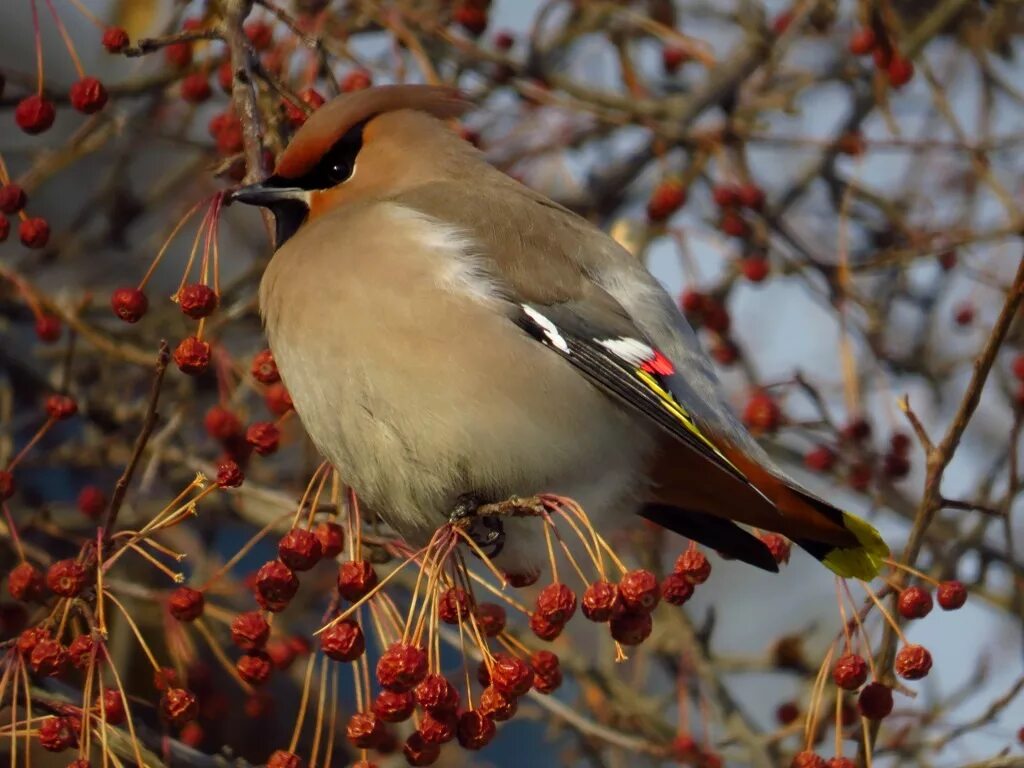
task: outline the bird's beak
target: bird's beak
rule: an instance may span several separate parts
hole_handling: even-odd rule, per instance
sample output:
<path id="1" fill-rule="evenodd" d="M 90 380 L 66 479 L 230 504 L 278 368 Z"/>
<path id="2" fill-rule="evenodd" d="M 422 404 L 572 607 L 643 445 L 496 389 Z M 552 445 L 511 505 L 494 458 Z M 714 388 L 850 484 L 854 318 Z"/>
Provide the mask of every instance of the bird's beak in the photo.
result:
<path id="1" fill-rule="evenodd" d="M 277 186 L 263 182 L 244 186 L 230 193 L 230 201 L 273 208 L 273 207 L 291 202 L 308 206 L 308 191 L 297 187 Z"/>

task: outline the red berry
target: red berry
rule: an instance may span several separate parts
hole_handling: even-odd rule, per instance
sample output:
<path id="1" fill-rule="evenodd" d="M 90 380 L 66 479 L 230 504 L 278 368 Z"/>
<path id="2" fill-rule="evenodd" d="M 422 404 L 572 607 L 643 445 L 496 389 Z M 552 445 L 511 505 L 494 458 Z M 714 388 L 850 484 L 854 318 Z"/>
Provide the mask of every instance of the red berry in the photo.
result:
<path id="1" fill-rule="evenodd" d="M 827 768 L 856 768 L 856 764 L 852 759 L 844 757 L 837 757 L 830 758 L 827 764 Z"/>
<path id="2" fill-rule="evenodd" d="M 503 631 L 506 625 L 506 614 L 504 608 L 498 604 L 487 602 L 477 604 L 474 614 L 478 626 L 483 634 L 487 637 L 496 637 Z"/>
<path id="3" fill-rule="evenodd" d="M 525 662 L 517 657 L 504 653 L 496 653 L 493 658 L 490 670 L 490 684 L 506 696 L 519 697 L 525 694 L 531 687 L 533 680 L 533 672 Z"/>
<path id="4" fill-rule="evenodd" d="M 201 591 L 188 587 L 183 586 L 175 589 L 168 598 L 168 609 L 172 616 L 179 621 L 190 622 L 200 617 L 203 613 L 205 605 L 205 597 Z"/>
<path id="5" fill-rule="evenodd" d="M 51 639 L 49 630 L 42 626 L 37 626 L 26 629 L 20 633 L 16 642 L 16 647 L 20 655 L 24 658 L 28 659 L 34 651 L 38 644 Z"/>
<path id="6" fill-rule="evenodd" d="M 734 342 L 726 338 L 717 337 L 713 342 L 713 345 L 710 351 L 712 357 L 718 364 L 724 367 L 731 366 L 739 357 L 740 351 Z"/>
<path id="7" fill-rule="evenodd" d="M 694 593 L 694 587 L 690 580 L 683 573 L 673 572 L 665 577 L 662 582 L 661 587 L 662 596 L 665 601 L 672 605 L 682 605 L 686 603 Z"/>
<path id="8" fill-rule="evenodd" d="M 82 670 L 86 669 L 92 664 L 95 645 L 94 641 L 91 635 L 87 634 L 82 634 L 74 638 L 67 648 L 69 661 L 77 669 Z"/>
<path id="9" fill-rule="evenodd" d="M 244 480 L 244 475 L 239 465 L 233 460 L 227 459 L 219 462 L 217 466 L 217 474 L 216 481 L 218 486 L 224 488 L 232 488 L 240 486 Z"/>
<path id="10" fill-rule="evenodd" d="M 533 585 L 539 579 L 540 571 L 529 571 L 527 572 L 506 572 L 505 577 L 509 585 L 515 588 L 521 588 Z"/>
<path id="11" fill-rule="evenodd" d="M 704 294 L 700 292 L 692 290 L 687 290 L 682 295 L 680 301 L 680 305 L 684 312 L 690 314 L 698 314 L 703 312 L 706 306 L 708 297 Z"/>
<path id="12" fill-rule="evenodd" d="M 710 330 L 720 334 L 726 334 L 730 325 L 730 317 L 728 312 L 723 305 L 709 297 L 704 308 L 702 319 L 703 325 Z"/>
<path id="13" fill-rule="evenodd" d="M 148 299 L 142 291 L 136 288 L 123 287 L 114 291 L 111 300 L 111 304 L 117 317 L 128 323 L 135 323 L 148 311 Z"/>
<path id="14" fill-rule="evenodd" d="M 166 688 L 160 701 L 160 715 L 173 726 L 179 727 L 196 718 L 199 712 L 198 701 L 195 695 L 187 690 L 179 688 Z"/>
<path id="15" fill-rule="evenodd" d="M 179 678 L 177 673 L 173 668 L 166 667 L 155 670 L 153 680 L 154 688 L 159 691 L 165 691 L 179 686 Z"/>
<path id="16" fill-rule="evenodd" d="M 10 233 L 10 220 L 4 215 L 0 213 L 0 242 L 6 241 Z"/>
<path id="17" fill-rule="evenodd" d="M 273 665 L 271 659 L 265 652 L 255 651 L 250 653 L 243 654 L 236 662 L 236 669 L 240 677 L 249 684 L 257 686 L 264 684 L 269 678 L 273 670 Z"/>
<path id="18" fill-rule="evenodd" d="M 850 467 L 847 481 L 851 488 L 860 492 L 865 492 L 870 485 L 873 475 L 873 469 L 870 463 L 865 461 L 855 463 Z"/>
<path id="19" fill-rule="evenodd" d="M 890 452 L 885 455 L 883 459 L 882 471 L 887 478 L 895 480 L 906 477 L 909 473 L 911 466 L 909 459 L 902 455 Z"/>
<path id="20" fill-rule="evenodd" d="M 931 594 L 921 586 L 912 586 L 901 591 L 898 600 L 898 610 L 901 616 L 907 619 L 918 619 L 923 618 L 929 614 L 934 606 Z"/>
<path id="21" fill-rule="evenodd" d="M 308 116 L 306 111 L 300 106 L 294 103 L 289 99 L 282 99 L 282 104 L 286 118 L 293 127 L 298 127 L 305 123 Z M 298 94 L 300 102 L 314 111 L 326 102 L 324 97 L 314 89 L 308 88 Z"/>
<path id="22" fill-rule="evenodd" d="M 937 591 L 937 596 L 940 607 L 944 610 L 950 611 L 958 609 L 964 605 L 967 599 L 967 591 L 964 585 L 959 581 L 952 580 L 939 583 Z"/>
<path id="23" fill-rule="evenodd" d="M 321 548 L 321 554 L 323 558 L 333 558 L 340 554 L 344 547 L 345 537 L 343 528 L 338 524 L 333 522 L 325 521 L 317 524 L 313 532 L 320 544 Z"/>
<path id="24" fill-rule="evenodd" d="M 383 688 L 394 691 L 400 692 L 412 690 L 415 686 L 425 678 L 428 672 L 428 663 L 427 654 L 420 648 L 410 644 L 394 643 L 381 655 L 376 668 L 376 674 L 378 681 Z"/>
<path id="25" fill-rule="evenodd" d="M 669 75 L 674 74 L 690 58 L 686 50 L 676 46 L 666 45 L 662 50 L 662 66 L 665 73 Z"/>
<path id="26" fill-rule="evenodd" d="M 356 69 L 346 73 L 341 82 L 341 91 L 347 93 L 364 90 L 372 86 L 372 76 L 366 69 Z"/>
<path id="27" fill-rule="evenodd" d="M 619 587 L 607 581 L 601 580 L 590 584 L 582 596 L 582 612 L 587 619 L 596 622 L 608 622 L 620 607 Z"/>
<path id="28" fill-rule="evenodd" d="M 641 644 L 650 634 L 653 627 L 652 619 L 650 613 L 624 613 L 612 618 L 610 624 L 611 637 L 622 644 L 631 646 Z"/>
<path id="29" fill-rule="evenodd" d="M 758 391 L 751 396 L 746 405 L 743 412 L 743 421 L 754 435 L 769 434 L 775 432 L 779 427 L 782 416 L 781 410 L 773 398 L 764 391 Z"/>
<path id="30" fill-rule="evenodd" d="M 739 206 L 754 210 L 761 210 L 765 202 L 765 195 L 763 190 L 757 185 L 751 182 L 747 182 L 739 187 L 736 193 Z"/>
<path id="31" fill-rule="evenodd" d="M 975 318 L 975 309 L 972 303 L 965 301 L 956 306 L 954 310 L 954 318 L 955 322 L 958 326 L 965 327 L 971 325 Z"/>
<path id="32" fill-rule="evenodd" d="M 448 624 L 457 625 L 470 615 L 470 599 L 468 594 L 464 589 L 457 587 L 452 587 L 444 591 L 439 600 L 438 607 L 440 620 Z"/>
<path id="33" fill-rule="evenodd" d="M 255 422 L 246 430 L 246 442 L 252 446 L 256 453 L 260 455 L 268 455 L 274 453 L 278 449 L 280 440 L 280 432 L 277 426 L 271 422 Z"/>
<path id="34" fill-rule="evenodd" d="M 782 565 L 788 563 L 791 555 L 791 544 L 788 539 L 780 535 L 773 533 L 761 533 L 759 537 L 763 543 L 767 546 L 777 564 Z"/>
<path id="35" fill-rule="evenodd" d="M 86 583 L 88 574 L 85 567 L 72 558 L 54 562 L 47 571 L 46 580 L 47 586 L 53 593 L 63 597 L 75 597 L 80 594 Z"/>
<path id="36" fill-rule="evenodd" d="M 55 108 L 54 103 L 37 93 L 24 98 L 17 105 L 15 111 L 15 121 L 21 130 L 31 135 L 35 135 L 44 132 L 52 126 L 55 118 Z"/>
<path id="37" fill-rule="evenodd" d="M 185 286 L 178 295 L 179 307 L 184 314 L 195 319 L 200 319 L 208 316 L 213 313 L 219 303 L 218 295 L 206 284 L 194 283 Z"/>
<path id="38" fill-rule="evenodd" d="M 914 74 L 914 66 L 912 62 L 896 53 L 894 53 L 889 62 L 887 68 L 887 74 L 890 85 L 894 88 L 900 88 L 911 80 Z"/>
<path id="39" fill-rule="evenodd" d="M 739 188 L 735 185 L 723 183 L 715 186 L 712 190 L 712 196 L 715 203 L 719 208 L 731 208 L 740 205 Z"/>
<path id="40" fill-rule="evenodd" d="M 34 673 L 44 677 L 59 677 L 66 670 L 69 660 L 67 649 L 55 639 L 47 638 L 40 638 L 31 651 L 29 663 Z"/>
<path id="41" fill-rule="evenodd" d="M 74 109 L 85 114 L 93 114 L 101 110 L 108 101 L 108 92 L 100 80 L 94 77 L 87 76 L 73 84 L 69 92 L 70 102 Z"/>
<path id="42" fill-rule="evenodd" d="M 719 227 L 722 232 L 732 237 L 741 238 L 745 238 L 749 233 L 749 226 L 746 220 L 735 210 L 730 209 L 723 212 L 719 222 Z"/>
<path id="43" fill-rule="evenodd" d="M 13 497 L 17 487 L 13 474 L 9 471 L 5 470 L 0 470 L 0 501 L 4 501 Z"/>
<path id="44" fill-rule="evenodd" d="M 48 223 L 43 217 L 30 217 L 21 221 L 19 225 L 19 237 L 23 245 L 29 248 L 36 249 L 44 248 L 48 243 L 50 235 L 50 228 Z"/>
<path id="45" fill-rule="evenodd" d="M 371 563 L 365 560 L 358 561 L 347 561 L 341 564 L 337 581 L 339 592 L 342 597 L 352 602 L 356 602 L 368 594 L 378 584 L 378 577 Z"/>
<path id="46" fill-rule="evenodd" d="M 164 49 L 164 56 L 166 61 L 172 66 L 178 69 L 185 69 L 192 63 L 193 55 L 193 47 L 191 42 L 179 42 L 168 45 Z"/>
<path id="47" fill-rule="evenodd" d="M 293 528 L 280 539 L 278 547 L 279 559 L 294 571 L 305 571 L 311 569 L 322 558 L 322 550 L 319 540 L 311 531 L 300 528 Z"/>
<path id="48" fill-rule="evenodd" d="M 103 715 L 108 725 L 119 725 L 125 722 L 127 714 L 124 699 L 120 691 L 109 689 L 104 692 L 101 704 L 103 711 Z"/>
<path id="49" fill-rule="evenodd" d="M 207 101 L 212 94 L 208 73 L 202 71 L 199 71 L 188 74 L 181 82 L 181 98 L 188 103 L 197 104 Z M 228 65 L 228 70 L 230 74 L 230 65 Z"/>
<path id="50" fill-rule="evenodd" d="M 458 721 L 456 713 L 448 713 L 437 715 L 426 713 L 420 719 L 419 731 L 427 743 L 444 744 L 455 738 Z"/>
<path id="51" fill-rule="evenodd" d="M 565 623 L 557 621 L 550 620 L 540 613 L 536 612 L 530 615 L 529 623 L 531 630 L 538 638 L 547 642 L 553 641 L 561 634 L 565 627 Z"/>
<path id="52" fill-rule="evenodd" d="M 566 584 L 554 583 L 543 588 L 538 595 L 536 603 L 536 612 L 548 622 L 563 625 L 571 618 L 577 608 L 577 599 L 575 594 Z"/>
<path id="53" fill-rule="evenodd" d="M 775 17 L 772 23 L 772 30 L 776 36 L 781 36 L 787 31 L 794 18 L 794 13 L 792 10 L 788 10 L 781 13 Z"/>
<path id="54" fill-rule="evenodd" d="M 496 733 L 496 728 L 493 720 L 478 710 L 469 710 L 459 715 L 457 730 L 458 743 L 466 750 L 479 750 L 486 746 L 494 737 Z"/>
<path id="55" fill-rule="evenodd" d="M 264 401 L 269 411 L 277 416 L 281 416 L 290 411 L 294 408 L 294 403 L 286 387 L 281 383 L 277 383 L 269 386 L 264 395 Z"/>
<path id="56" fill-rule="evenodd" d="M 800 712 L 798 706 L 792 702 L 784 702 L 777 707 L 776 712 L 776 719 L 780 725 L 788 725 L 796 721 L 800 716 Z"/>
<path id="57" fill-rule="evenodd" d="M 205 371 L 210 361 L 210 344 L 194 336 L 182 340 L 176 348 L 173 354 L 174 361 L 182 372 L 191 375 L 197 375 Z"/>
<path id="58" fill-rule="evenodd" d="M 346 731 L 348 741 L 358 748 L 365 749 L 375 748 L 385 737 L 385 724 L 371 712 L 361 712 L 353 715 L 349 720 Z"/>
<path id="59" fill-rule="evenodd" d="M 244 32 L 255 50 L 262 51 L 270 48 L 273 43 L 273 29 L 272 25 L 265 21 L 261 20 L 248 21 L 244 26 Z"/>
<path id="60" fill-rule="evenodd" d="M 285 640 L 274 640 L 267 643 L 265 650 L 275 667 L 280 670 L 284 670 L 288 669 L 295 659 L 297 654 L 294 648 Z"/>
<path id="61" fill-rule="evenodd" d="M 703 553 L 695 548 L 690 548 L 677 558 L 674 568 L 675 572 L 684 575 L 694 584 L 701 584 L 707 581 L 711 572 L 711 564 Z"/>
<path id="62" fill-rule="evenodd" d="M 625 609 L 634 612 L 652 612 L 660 600 L 660 590 L 658 580 L 653 573 L 645 569 L 640 569 L 628 572 L 621 579 L 618 586 L 620 598 Z"/>
<path id="63" fill-rule="evenodd" d="M 0 213 L 11 215 L 16 214 L 24 208 L 27 202 L 27 196 L 23 188 L 19 185 L 12 182 L 0 187 Z"/>
<path id="64" fill-rule="evenodd" d="M 876 37 L 874 31 L 869 27 L 862 27 L 854 33 L 849 42 L 849 50 L 855 55 L 861 56 L 870 53 L 874 48 L 876 44 Z"/>
<path id="65" fill-rule="evenodd" d="M 345 619 L 328 627 L 320 636 L 323 652 L 330 658 L 338 661 L 349 662 L 353 661 L 360 657 L 365 651 L 365 639 L 360 626 L 357 622 L 351 619 Z"/>
<path id="66" fill-rule="evenodd" d="M 280 375 L 273 354 L 269 349 L 265 349 L 255 355 L 251 365 L 251 373 L 254 378 L 261 383 L 266 384 L 272 384 L 280 381 Z"/>
<path id="67" fill-rule="evenodd" d="M 652 222 L 663 222 L 685 204 L 687 194 L 686 189 L 679 180 L 665 180 L 658 184 L 653 191 L 647 205 L 647 217 Z"/>
<path id="68" fill-rule="evenodd" d="M 838 659 L 833 669 L 833 679 L 838 687 L 850 691 L 858 689 L 866 682 L 868 673 L 868 665 L 862 656 L 850 653 L 843 656 Z"/>
<path id="69" fill-rule="evenodd" d="M 508 696 L 492 686 L 486 686 L 481 694 L 478 707 L 480 712 L 496 721 L 501 722 L 511 719 L 515 714 L 518 707 L 516 697 Z"/>
<path id="70" fill-rule="evenodd" d="M 122 27 L 109 27 L 104 30 L 102 38 L 102 44 L 109 53 L 119 53 L 129 46 L 129 35 Z"/>
<path id="71" fill-rule="evenodd" d="M 219 405 L 213 405 L 204 416 L 204 428 L 211 437 L 221 441 L 226 441 L 239 436 L 242 431 L 242 423 L 238 416 L 226 407 Z"/>
<path id="72" fill-rule="evenodd" d="M 88 518 L 92 520 L 96 520 L 100 518 L 106 510 L 107 502 L 106 496 L 102 490 L 95 486 L 90 485 L 82 488 L 77 498 L 77 506 L 80 512 Z"/>
<path id="73" fill-rule="evenodd" d="M 297 755 L 291 752 L 283 750 L 276 750 L 270 755 L 265 768 L 305 768 L 305 763 L 303 759 Z"/>
<path id="74" fill-rule="evenodd" d="M 36 318 L 34 330 L 38 338 L 45 343 L 52 343 L 58 341 L 61 335 L 62 327 L 60 319 L 54 315 L 44 314 Z"/>
<path id="75" fill-rule="evenodd" d="M 884 719 L 892 711 L 893 705 L 892 689 L 879 682 L 872 682 L 865 686 L 859 694 L 857 705 L 860 712 L 866 719 L 877 720 Z"/>
<path id="76" fill-rule="evenodd" d="M 77 413 L 78 407 L 74 399 L 68 396 L 64 395 L 53 394 L 48 397 L 45 404 L 45 409 L 49 417 L 55 420 L 65 420 L 71 418 Z"/>
<path id="77" fill-rule="evenodd" d="M 837 458 L 835 453 L 832 449 L 825 445 L 819 445 L 804 455 L 804 464 L 808 469 L 819 472 L 829 472 L 834 466 Z"/>
<path id="78" fill-rule="evenodd" d="M 907 644 L 897 654 L 894 667 L 896 672 L 899 676 L 909 680 L 919 680 L 926 676 L 932 667 L 932 659 L 930 653 L 925 647 L 915 644 Z"/>
<path id="79" fill-rule="evenodd" d="M 410 718 L 415 710 L 416 699 L 412 691 L 399 692 L 382 690 L 374 701 L 373 708 L 374 714 L 383 721 L 393 723 L 402 722 Z"/>
<path id="80" fill-rule="evenodd" d="M 460 697 L 457 689 L 442 675 L 430 674 L 423 679 L 414 689 L 415 700 L 426 711 L 436 716 L 456 713 L 460 703 Z"/>
<path id="81" fill-rule="evenodd" d="M 759 283 L 765 280 L 770 271 L 770 267 L 768 259 L 762 256 L 753 256 L 742 259 L 741 264 L 741 269 L 745 278 L 754 283 Z"/>
<path id="82" fill-rule="evenodd" d="M 440 752 L 440 745 L 427 742 L 419 731 L 413 731 L 407 738 L 403 745 L 403 753 L 407 762 L 411 766 L 430 766 L 438 759 Z"/>
<path id="83" fill-rule="evenodd" d="M 272 612 L 280 612 L 286 607 L 299 588 L 299 581 L 293 572 L 285 564 L 278 560 L 273 560 L 264 564 L 257 573 L 255 581 L 256 596 L 262 607 Z"/>
<path id="84" fill-rule="evenodd" d="M 477 36 L 481 35 L 485 30 L 488 23 L 488 17 L 486 9 L 470 3 L 466 3 L 457 7 L 454 12 L 453 19 L 472 35 Z"/>
<path id="85" fill-rule="evenodd" d="M 77 728 L 70 717 L 51 717 L 43 718 L 38 727 L 38 735 L 40 746 L 51 752 L 60 752 L 77 745 Z"/>
<path id="86" fill-rule="evenodd" d="M 234 72 L 230 61 L 225 61 L 217 68 L 217 81 L 223 92 L 230 94 L 233 86 Z"/>
<path id="87" fill-rule="evenodd" d="M 808 750 L 795 754 L 789 768 L 827 768 L 826 761 L 818 755 Z"/>
<path id="88" fill-rule="evenodd" d="M 549 650 L 538 650 L 531 655 L 530 664 L 534 672 L 533 685 L 534 689 L 543 694 L 549 694 L 555 691 L 562 683 L 562 674 L 558 656 Z"/>
<path id="89" fill-rule="evenodd" d="M 232 641 L 236 646 L 245 651 L 255 651 L 264 647 L 270 635 L 270 627 L 264 616 L 259 612 L 253 611 L 240 614 L 232 621 L 231 628 Z"/>

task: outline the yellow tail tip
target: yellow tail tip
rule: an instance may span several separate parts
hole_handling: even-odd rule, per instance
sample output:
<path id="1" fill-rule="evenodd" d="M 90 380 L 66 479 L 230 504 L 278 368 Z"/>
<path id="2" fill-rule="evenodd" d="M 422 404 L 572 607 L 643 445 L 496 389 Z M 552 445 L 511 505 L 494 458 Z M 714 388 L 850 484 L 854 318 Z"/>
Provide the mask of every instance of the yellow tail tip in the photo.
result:
<path id="1" fill-rule="evenodd" d="M 846 578 L 854 578 L 867 581 L 877 576 L 890 552 L 889 548 L 877 530 L 867 522 L 853 515 L 843 512 L 843 526 L 853 533 L 861 546 L 850 548 L 838 548 L 829 552 L 822 562 L 827 567 L 839 576 Z"/>

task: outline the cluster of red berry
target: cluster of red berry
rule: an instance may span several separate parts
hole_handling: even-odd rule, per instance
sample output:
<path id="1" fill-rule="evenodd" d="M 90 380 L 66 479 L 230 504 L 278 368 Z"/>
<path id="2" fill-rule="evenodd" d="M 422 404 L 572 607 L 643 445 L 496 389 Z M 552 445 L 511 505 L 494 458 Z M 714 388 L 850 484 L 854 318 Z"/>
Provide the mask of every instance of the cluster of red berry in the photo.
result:
<path id="1" fill-rule="evenodd" d="M 914 72 L 913 62 L 900 53 L 894 41 L 880 22 L 858 29 L 850 39 L 849 46 L 851 52 L 858 56 L 871 55 L 877 69 L 884 73 L 890 85 L 894 88 L 901 88 L 912 79 Z"/>

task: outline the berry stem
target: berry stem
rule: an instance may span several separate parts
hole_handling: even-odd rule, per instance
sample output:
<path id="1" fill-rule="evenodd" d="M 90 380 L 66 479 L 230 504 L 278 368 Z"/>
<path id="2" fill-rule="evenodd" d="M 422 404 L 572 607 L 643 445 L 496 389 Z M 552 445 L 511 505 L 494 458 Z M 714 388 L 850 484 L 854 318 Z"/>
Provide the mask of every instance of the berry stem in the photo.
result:
<path id="1" fill-rule="evenodd" d="M 70 56 L 79 79 L 85 78 L 85 71 L 82 65 L 72 40 L 62 20 L 53 4 L 52 0 L 45 0 L 48 9 L 54 21 L 59 33 Z"/>
<path id="2" fill-rule="evenodd" d="M 105 30 L 107 26 L 94 14 L 78 0 L 68 0 L 74 8 L 101 31 Z"/>
<path id="3" fill-rule="evenodd" d="M 295 752 L 305 716 L 309 698 L 309 694 L 311 683 L 312 672 L 316 653 L 311 653 L 307 662 L 306 670 L 304 678 L 300 707 L 296 718 L 292 736 L 289 745 L 288 752 Z"/>
<path id="4" fill-rule="evenodd" d="M 189 208 L 173 227 L 170 233 L 161 246 L 146 272 L 138 285 L 138 290 L 143 290 L 166 253 L 171 243 L 182 228 L 198 209 L 205 200 L 199 200 Z"/>
<path id="5" fill-rule="evenodd" d="M 227 656 L 201 616 L 191 622 L 210 648 L 215 658 L 227 674 L 234 679 L 245 692 L 250 695 L 253 693 L 253 688 L 249 683 L 242 679 L 235 666 Z"/>
<path id="6" fill-rule="evenodd" d="M 120 611 L 139 643 L 145 655 L 149 661 L 155 672 L 159 672 L 161 668 L 145 640 L 141 632 L 129 613 L 121 602 L 108 590 L 104 590 L 103 594 L 112 601 Z M 116 665 L 107 665 L 112 668 Z"/>
<path id="7" fill-rule="evenodd" d="M 25 554 L 17 528 L 14 523 L 9 507 L 5 501 L 0 506 L 2 506 L 5 521 L 20 562 L 26 562 Z"/>
<path id="8" fill-rule="evenodd" d="M 230 571 L 259 541 L 291 514 L 286 513 L 270 521 L 244 544 L 234 555 L 212 574 L 208 578 L 198 589 L 202 592 L 206 591 L 226 573 Z"/>
<path id="9" fill-rule="evenodd" d="M 43 52 L 41 38 L 41 30 L 38 15 L 38 10 L 36 0 L 31 0 L 30 4 L 36 53 L 37 83 L 37 95 L 41 97 L 44 89 L 44 69 Z"/>

